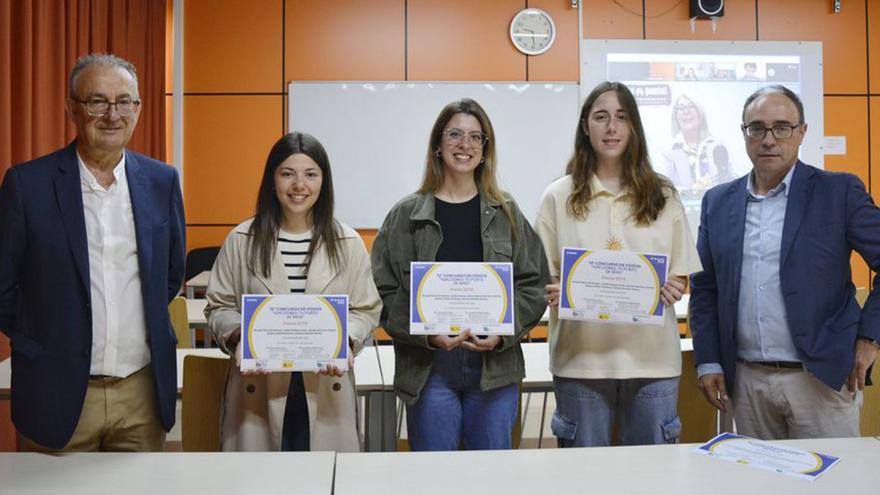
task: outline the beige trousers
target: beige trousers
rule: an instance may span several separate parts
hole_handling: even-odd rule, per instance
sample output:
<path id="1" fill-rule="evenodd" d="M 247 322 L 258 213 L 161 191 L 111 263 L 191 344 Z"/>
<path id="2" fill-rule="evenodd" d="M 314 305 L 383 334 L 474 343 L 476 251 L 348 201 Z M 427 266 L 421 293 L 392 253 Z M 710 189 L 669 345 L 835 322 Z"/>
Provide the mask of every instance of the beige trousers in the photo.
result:
<path id="1" fill-rule="evenodd" d="M 88 385 L 81 415 L 69 443 L 61 449 L 50 449 L 36 443 L 19 434 L 21 451 L 52 453 L 102 451 L 137 451 L 144 452 L 164 450 L 165 432 L 161 425 L 155 393 L 151 364 L 125 378 L 104 378 L 90 379 Z"/>
<path id="2" fill-rule="evenodd" d="M 859 437 L 859 415 L 863 397 L 862 391 L 853 397 L 844 385 L 841 390 L 833 390 L 820 381 L 811 373 L 805 370 L 772 368 L 750 363 L 737 363 L 733 407 L 737 432 L 743 435 L 767 440 L 782 439 L 848 437 Z"/>

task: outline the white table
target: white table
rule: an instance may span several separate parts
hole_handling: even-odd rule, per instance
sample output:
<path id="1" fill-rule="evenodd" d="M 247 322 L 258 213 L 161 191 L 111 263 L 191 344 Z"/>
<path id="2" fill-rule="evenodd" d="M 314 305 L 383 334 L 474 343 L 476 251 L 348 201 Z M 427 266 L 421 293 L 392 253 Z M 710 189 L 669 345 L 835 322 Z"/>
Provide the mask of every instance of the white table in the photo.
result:
<path id="1" fill-rule="evenodd" d="M 522 347 L 525 366 L 525 377 L 522 383 L 522 392 L 527 393 L 547 393 L 553 390 L 553 377 L 549 368 L 549 353 L 548 344 L 544 342 L 522 342 Z M 384 345 L 376 347 L 379 359 L 379 364 L 384 375 L 385 392 L 393 397 L 393 380 L 395 369 L 394 346 Z M 392 401 L 389 406 L 387 396 L 383 404 L 383 432 L 396 430 L 396 402 Z M 543 429 L 546 411 L 547 399 L 545 394 L 539 431 L 539 445 L 543 438 Z M 693 348 L 692 338 L 683 338 L 680 344 L 682 352 L 691 352 Z M 382 450 L 396 450 L 396 442 L 393 447 L 385 440 L 387 447 Z M 383 433 L 383 438 L 387 435 Z"/>
<path id="2" fill-rule="evenodd" d="M 366 392 L 383 389 L 384 385 L 377 358 L 373 348 L 367 348 L 356 358 L 355 367 L 358 392 Z M 178 397 L 183 393 L 183 360 L 188 355 L 193 355 L 226 359 L 228 357 L 218 348 L 202 349 L 195 348 L 191 349 L 177 349 L 177 383 Z M 11 386 L 11 357 L 0 361 L 0 400 L 8 400 Z"/>
<path id="3" fill-rule="evenodd" d="M 523 392 L 540 392 L 552 390 L 552 375 L 549 369 L 549 351 L 548 344 L 544 342 L 522 342 L 522 347 L 525 365 L 525 377 L 523 381 Z M 385 378 L 386 390 L 393 390 L 393 380 L 395 369 L 394 348 L 390 345 L 376 346 L 380 363 Z M 693 350 L 692 338 L 683 338 L 681 342 L 681 352 L 688 352 Z"/>
<path id="4" fill-rule="evenodd" d="M 841 461 L 820 479 L 812 482 L 691 453 L 695 444 L 607 448 L 407 453 L 337 454 L 334 495 L 445 495 L 463 493 L 497 493 L 506 495 L 555 493 L 674 494 L 741 495 L 751 493 L 780 495 L 789 494 L 877 494 L 880 483 L 880 442 L 868 437 L 845 439 L 794 440 L 779 443 L 841 457 Z"/>
<path id="5" fill-rule="evenodd" d="M 40 494 L 90 495 L 114 493 L 154 495 L 158 494 L 221 495 L 302 493 L 307 494 L 332 494 L 335 454 L 331 452 L 309 453 L 129 453 L 86 453 L 58 456 L 24 453 L 0 453 L 0 495 L 13 494 L 19 495 Z"/>
<path id="6" fill-rule="evenodd" d="M 207 305 L 207 300 L 203 299 L 188 299 L 186 301 L 188 322 L 191 329 L 198 328 L 207 328 L 207 320 L 204 311 Z"/>
<path id="7" fill-rule="evenodd" d="M 204 291 L 209 283 L 211 271 L 204 271 L 185 282 L 185 291 L 187 299 L 193 299 L 196 290 Z"/>

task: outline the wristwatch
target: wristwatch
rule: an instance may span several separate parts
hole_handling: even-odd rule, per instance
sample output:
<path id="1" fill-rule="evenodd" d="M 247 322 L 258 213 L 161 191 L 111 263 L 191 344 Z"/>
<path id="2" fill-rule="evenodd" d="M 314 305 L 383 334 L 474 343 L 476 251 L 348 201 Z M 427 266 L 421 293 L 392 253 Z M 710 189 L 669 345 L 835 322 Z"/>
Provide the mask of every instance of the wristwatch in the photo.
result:
<path id="1" fill-rule="evenodd" d="M 860 336 L 858 338 L 870 344 L 879 349 L 880 349 L 880 342 L 877 340 L 868 337 Z"/>

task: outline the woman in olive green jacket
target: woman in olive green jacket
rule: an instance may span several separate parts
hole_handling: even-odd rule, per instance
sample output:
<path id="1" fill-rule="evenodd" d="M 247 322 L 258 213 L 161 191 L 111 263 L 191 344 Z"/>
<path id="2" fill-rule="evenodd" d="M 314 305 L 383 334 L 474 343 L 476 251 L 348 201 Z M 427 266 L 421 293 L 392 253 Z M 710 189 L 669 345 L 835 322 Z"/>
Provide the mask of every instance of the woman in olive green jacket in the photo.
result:
<path id="1" fill-rule="evenodd" d="M 496 181 L 494 132 L 485 111 L 474 100 L 462 99 L 444 107 L 432 128 L 424 179 L 419 191 L 402 199 L 389 212 L 372 246 L 373 276 L 384 305 L 380 322 L 394 341 L 396 361 L 394 384 L 397 395 L 406 403 L 410 446 L 414 450 L 455 450 L 461 442 L 467 449 L 509 448 L 518 402 L 518 384 L 524 376 L 524 365 L 519 340 L 539 321 L 545 309 L 544 286 L 549 283 L 549 272 L 541 243 L 511 197 L 499 190 Z M 514 277 L 514 336 L 476 336 L 467 331 L 455 336 L 409 334 L 410 263 L 414 261 L 479 262 L 512 262 Z"/>

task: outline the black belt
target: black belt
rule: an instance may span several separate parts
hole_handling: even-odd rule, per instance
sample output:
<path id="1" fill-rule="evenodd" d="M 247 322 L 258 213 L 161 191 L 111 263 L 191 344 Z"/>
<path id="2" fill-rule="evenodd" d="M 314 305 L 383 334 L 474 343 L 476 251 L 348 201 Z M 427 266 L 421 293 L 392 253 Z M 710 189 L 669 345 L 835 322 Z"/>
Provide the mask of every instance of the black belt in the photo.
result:
<path id="1" fill-rule="evenodd" d="M 100 381 L 106 383 L 118 381 L 123 379 L 123 377 L 114 376 L 110 375 L 89 375 L 89 381 Z"/>
<path id="2" fill-rule="evenodd" d="M 750 361 L 741 359 L 737 359 L 738 362 L 748 364 L 753 364 L 771 368 L 784 369 L 792 369 L 803 370 L 804 366 L 802 362 L 784 361 Z"/>

